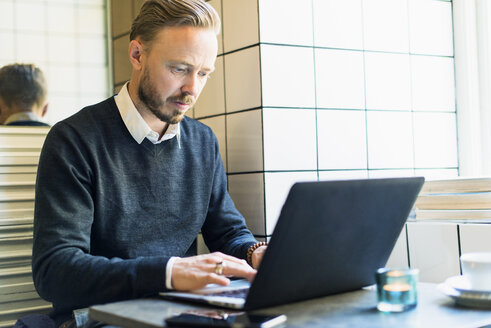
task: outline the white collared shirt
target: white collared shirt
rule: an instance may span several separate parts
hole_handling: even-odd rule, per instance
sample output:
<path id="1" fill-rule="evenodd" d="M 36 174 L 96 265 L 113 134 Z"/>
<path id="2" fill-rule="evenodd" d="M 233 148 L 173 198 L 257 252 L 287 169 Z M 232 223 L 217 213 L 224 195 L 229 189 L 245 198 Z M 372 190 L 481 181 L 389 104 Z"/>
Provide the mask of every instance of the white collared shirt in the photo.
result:
<path id="1" fill-rule="evenodd" d="M 44 122 L 41 117 L 34 113 L 33 112 L 25 111 L 26 112 L 21 112 L 13 114 L 8 117 L 4 123 L 5 124 L 18 121 L 33 121 Z"/>
<path id="2" fill-rule="evenodd" d="M 166 140 L 172 139 L 173 137 L 177 137 L 178 145 L 180 149 L 180 123 L 174 124 L 169 124 L 169 125 L 165 133 L 159 141 L 159 134 L 150 128 L 136 108 L 130 97 L 128 90 L 128 83 L 127 81 L 120 91 L 119 94 L 115 96 L 115 101 L 123 121 L 131 135 L 138 144 L 141 144 L 145 138 L 146 138 L 154 144 L 158 144 Z"/>

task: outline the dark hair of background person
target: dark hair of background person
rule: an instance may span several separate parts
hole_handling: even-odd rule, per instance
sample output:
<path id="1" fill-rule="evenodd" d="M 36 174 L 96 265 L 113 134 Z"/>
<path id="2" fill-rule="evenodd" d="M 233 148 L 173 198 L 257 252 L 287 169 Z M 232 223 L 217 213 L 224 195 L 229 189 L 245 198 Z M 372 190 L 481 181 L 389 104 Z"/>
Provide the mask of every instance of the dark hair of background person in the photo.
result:
<path id="1" fill-rule="evenodd" d="M 46 100 L 47 94 L 47 84 L 43 73 L 39 68 L 32 64 L 11 64 L 0 68 L 0 98 L 7 107 L 17 107 L 20 109 L 28 111 L 34 106 L 42 106 Z"/>

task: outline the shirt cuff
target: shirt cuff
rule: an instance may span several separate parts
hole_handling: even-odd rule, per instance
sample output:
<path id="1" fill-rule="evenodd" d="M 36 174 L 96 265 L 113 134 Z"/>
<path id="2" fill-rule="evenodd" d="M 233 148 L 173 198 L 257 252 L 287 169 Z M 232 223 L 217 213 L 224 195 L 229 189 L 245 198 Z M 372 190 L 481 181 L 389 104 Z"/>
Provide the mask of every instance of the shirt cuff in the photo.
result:
<path id="1" fill-rule="evenodd" d="M 178 257 L 171 257 L 168 261 L 166 267 L 166 272 L 165 285 L 168 290 L 173 289 L 172 282 L 172 270 L 174 262 L 178 259 L 180 258 Z"/>

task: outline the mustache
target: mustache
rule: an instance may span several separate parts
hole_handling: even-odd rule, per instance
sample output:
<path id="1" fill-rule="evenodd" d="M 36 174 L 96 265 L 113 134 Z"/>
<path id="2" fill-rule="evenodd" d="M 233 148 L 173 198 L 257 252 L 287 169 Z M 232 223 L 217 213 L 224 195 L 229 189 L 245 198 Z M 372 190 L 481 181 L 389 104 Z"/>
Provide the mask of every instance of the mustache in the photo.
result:
<path id="1" fill-rule="evenodd" d="M 183 103 L 187 105 L 191 105 L 195 103 L 195 99 L 193 96 L 189 95 L 180 95 L 178 96 L 170 97 L 169 96 L 168 101 L 173 102 L 178 102 Z"/>

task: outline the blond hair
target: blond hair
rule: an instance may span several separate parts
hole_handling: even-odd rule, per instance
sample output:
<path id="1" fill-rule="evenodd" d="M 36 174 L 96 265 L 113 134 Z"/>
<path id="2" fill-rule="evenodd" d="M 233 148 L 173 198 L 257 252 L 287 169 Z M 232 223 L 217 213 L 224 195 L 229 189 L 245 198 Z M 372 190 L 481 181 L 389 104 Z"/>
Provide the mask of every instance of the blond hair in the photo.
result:
<path id="1" fill-rule="evenodd" d="M 130 40 L 134 40 L 138 38 L 149 45 L 155 38 L 158 32 L 164 27 L 181 26 L 191 26 L 212 29 L 217 35 L 220 30 L 220 20 L 218 14 L 212 6 L 204 1 L 200 0 L 148 0 L 143 5 L 138 15 L 135 19 L 132 24 L 130 35 Z"/>

